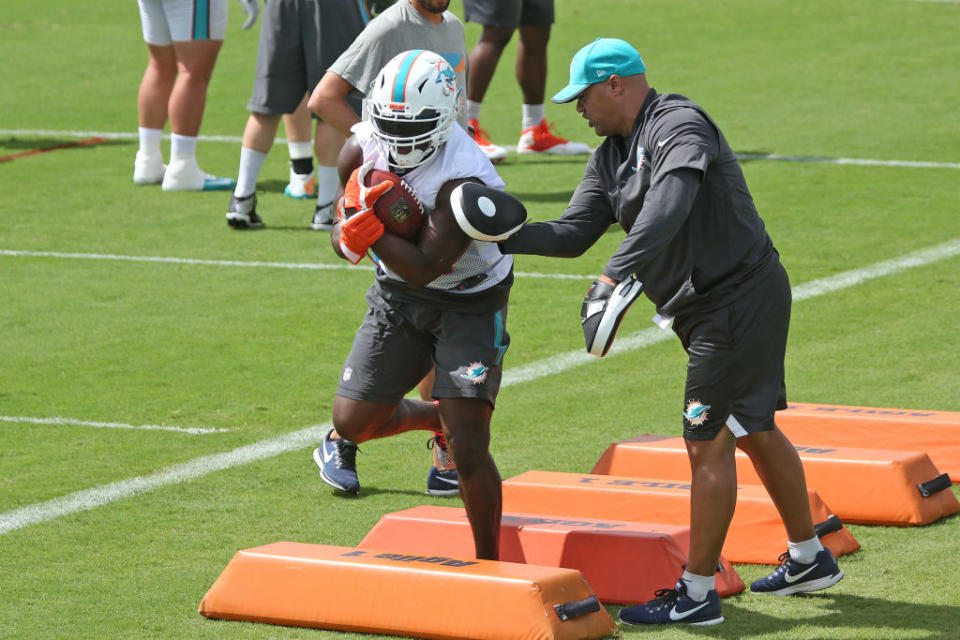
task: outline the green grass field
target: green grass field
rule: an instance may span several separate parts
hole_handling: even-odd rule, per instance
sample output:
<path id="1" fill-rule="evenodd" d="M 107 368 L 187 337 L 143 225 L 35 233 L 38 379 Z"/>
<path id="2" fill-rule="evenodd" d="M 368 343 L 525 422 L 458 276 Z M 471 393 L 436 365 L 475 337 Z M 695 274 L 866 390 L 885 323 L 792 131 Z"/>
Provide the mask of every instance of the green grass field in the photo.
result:
<path id="1" fill-rule="evenodd" d="M 230 231 L 224 222 L 228 193 L 162 193 L 158 187 L 134 187 L 131 178 L 137 140 L 127 137 L 0 162 L 0 587 L 0 638 L 359 638 L 354 634 L 207 620 L 196 613 L 201 598 L 237 550 L 281 540 L 355 546 L 384 513 L 424 504 L 459 506 L 459 500 L 423 496 L 430 459 L 422 432 L 365 444 L 358 461 L 363 490 L 357 499 L 341 497 L 320 481 L 310 453 L 329 418 L 337 377 L 363 312 L 371 270 L 349 268 L 332 254 L 326 234 L 308 231 L 313 203 L 285 199 L 287 148 L 278 143 L 261 175 L 258 198 L 268 229 L 254 234 Z M 569 59 L 580 46 L 598 36 L 624 37 L 639 46 L 656 89 L 684 93 L 708 109 L 743 159 L 747 180 L 793 283 L 807 294 L 795 302 L 786 364 L 789 395 L 793 401 L 960 411 L 960 104 L 960 3 L 899 0 L 728 0 L 559 0 L 551 45 L 548 95 L 565 84 Z M 643 433 L 679 434 L 685 357 L 675 338 L 586 362 L 579 325 L 579 302 L 623 234 L 610 232 L 584 258 L 566 261 L 520 256 L 511 304 L 506 376 L 493 424 L 492 452 L 505 479 L 531 469 L 587 472 L 611 442 Z M 136 92 L 147 58 L 134 1 L 82 3 L 51 0 L 42 4 L 6 2 L 0 9 L 0 58 L 6 61 L 0 93 L 0 157 L 77 140 L 101 133 L 136 134 Z M 824 594 L 781 599 L 745 594 L 724 600 L 725 624 L 707 629 L 622 630 L 627 638 L 957 638 L 960 615 L 960 519 L 954 517 L 923 528 L 849 527 L 864 548 L 841 560 L 845 580 Z M 255 60 L 257 31 L 241 32 L 242 11 L 231 1 L 230 28 L 211 84 L 202 135 L 234 137 L 234 141 L 201 141 L 199 163 L 208 172 L 235 177 Z M 585 159 L 511 157 L 500 169 L 510 191 L 523 199 L 535 220 L 560 215 L 581 174 Z M 514 42 L 501 63 L 480 119 L 496 143 L 513 146 L 519 134 L 520 94 L 513 77 Z M 923 263 L 828 292 L 823 280 L 931 248 L 938 251 Z M 547 105 L 547 115 L 562 135 L 594 145 L 598 142 L 571 106 Z M 652 305 L 643 301 L 626 318 L 618 343 L 651 328 Z M 737 570 L 747 583 L 771 568 L 739 564 Z M 179 427 L 175 430 L 115 428 L 119 425 Z M 468 47 L 480 32 L 468 24 Z"/>

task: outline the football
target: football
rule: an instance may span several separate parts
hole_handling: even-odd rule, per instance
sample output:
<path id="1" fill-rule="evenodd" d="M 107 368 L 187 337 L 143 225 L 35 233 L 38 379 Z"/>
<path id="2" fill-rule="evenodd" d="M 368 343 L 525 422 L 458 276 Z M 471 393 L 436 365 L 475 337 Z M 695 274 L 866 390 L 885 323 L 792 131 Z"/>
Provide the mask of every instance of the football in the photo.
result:
<path id="1" fill-rule="evenodd" d="M 402 237 L 411 242 L 416 242 L 420 230 L 425 220 L 425 212 L 422 204 L 413 190 L 400 176 L 388 171 L 373 169 L 367 173 L 365 180 L 365 187 L 373 186 L 385 180 L 392 181 L 395 185 L 374 203 L 374 213 L 383 223 L 387 230 L 394 234 Z"/>

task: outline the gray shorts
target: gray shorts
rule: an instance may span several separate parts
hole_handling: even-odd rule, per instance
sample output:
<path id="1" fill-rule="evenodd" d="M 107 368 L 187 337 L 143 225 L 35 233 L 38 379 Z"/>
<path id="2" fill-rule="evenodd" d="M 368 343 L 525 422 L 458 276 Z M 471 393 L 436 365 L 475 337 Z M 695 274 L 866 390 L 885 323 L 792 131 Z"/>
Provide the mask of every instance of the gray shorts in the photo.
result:
<path id="1" fill-rule="evenodd" d="M 388 302 L 378 293 L 376 285 L 367 292 L 368 310 L 356 335 L 340 377 L 337 394 L 352 399 L 390 405 L 398 403 L 433 368 L 437 372 L 431 396 L 435 398 L 480 398 L 494 405 L 502 377 L 502 361 L 510 341 L 506 328 L 507 303 L 494 312 L 480 314 L 458 312 L 406 302 Z"/>
<path id="2" fill-rule="evenodd" d="M 514 28 L 521 26 L 543 26 L 552 24 L 554 20 L 554 0 L 464 0 L 464 13 L 465 21 L 493 27 Z"/>
<path id="3" fill-rule="evenodd" d="M 686 317 L 675 322 L 674 328 L 689 356 L 683 412 L 684 437 L 693 440 L 712 440 L 725 424 L 736 437 L 774 429 L 774 411 L 786 408 L 786 395 L 784 381 L 784 360 L 792 299 L 788 277 L 781 264 L 777 264 L 774 269 L 760 276 L 761 281 L 750 285 L 750 290 L 730 305 L 709 313 Z"/>
<path id="4" fill-rule="evenodd" d="M 294 112 L 306 93 L 311 92 L 329 67 L 352 42 L 365 25 L 356 0 L 264 0 L 257 55 L 256 74 L 253 92 L 247 107 L 250 112 L 266 114 L 288 114 Z M 360 106 L 359 99 L 350 105 L 359 113 Z"/>

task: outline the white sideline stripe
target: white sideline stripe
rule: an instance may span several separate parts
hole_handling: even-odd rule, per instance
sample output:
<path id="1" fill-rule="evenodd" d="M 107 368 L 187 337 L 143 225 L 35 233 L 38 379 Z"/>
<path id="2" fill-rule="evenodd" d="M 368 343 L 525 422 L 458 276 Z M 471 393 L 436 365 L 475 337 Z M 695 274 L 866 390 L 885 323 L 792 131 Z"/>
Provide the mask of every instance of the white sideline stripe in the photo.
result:
<path id="1" fill-rule="evenodd" d="M 89 253 L 77 253 L 42 251 L 32 251 L 0 249 L 0 255 L 30 257 L 45 257 L 69 259 L 110 260 L 120 261 L 183 264 L 211 266 L 320 270 L 347 270 L 367 272 L 372 270 L 372 266 L 356 266 L 347 264 L 299 263 L 197 259 L 156 256 L 141 256 Z M 563 274 L 550 274 L 534 272 L 518 272 L 514 276 L 534 278 L 590 280 L 596 277 L 595 275 Z"/>
<path id="2" fill-rule="evenodd" d="M 960 254 L 960 238 L 872 265 L 802 284 L 793 288 L 793 300 L 798 301 L 822 295 L 859 284 L 868 280 L 894 274 L 907 269 L 924 265 L 955 256 Z M 511 369 L 503 373 L 502 385 L 522 383 L 598 360 L 584 351 L 577 350 L 563 353 L 532 363 Z M 617 339 L 610 350 L 608 356 L 632 351 L 665 341 L 673 337 L 673 331 L 651 327 Z"/>
<path id="3" fill-rule="evenodd" d="M 770 154 L 745 154 L 736 154 L 738 158 L 746 160 L 764 160 L 790 162 L 844 164 L 870 166 L 890 166 L 924 168 L 941 168 L 960 169 L 960 163 L 865 159 L 819 157 L 813 156 L 797 156 Z M 85 138 L 98 137 L 109 139 L 138 139 L 138 133 L 128 132 L 66 131 L 23 129 L 0 129 L 0 135 L 14 136 L 69 137 Z M 242 138 L 237 136 L 199 135 L 198 141 L 242 143 Z M 913 0 L 932 2 L 956 2 L 960 0 Z M 283 138 L 277 138 L 276 143 L 281 144 L 287 141 Z M 164 135 L 164 139 L 169 139 L 170 135 Z"/>
<path id="4" fill-rule="evenodd" d="M 960 163 L 934 162 L 922 161 L 886 160 L 845 158 L 836 158 L 809 156 L 788 156 L 773 154 L 761 154 L 744 153 L 735 155 L 741 160 L 763 160 L 806 163 L 821 163 L 841 165 L 878 166 L 921 168 L 939 168 L 960 169 Z"/>
<path id="5" fill-rule="evenodd" d="M 228 452 L 200 457 L 188 462 L 172 466 L 152 474 L 136 477 L 83 490 L 22 508 L 0 514 L 0 535 L 35 524 L 47 521 L 73 513 L 88 510 L 118 500 L 149 492 L 163 486 L 181 483 L 201 477 L 213 472 L 276 456 L 308 445 L 318 440 L 318 434 L 332 425 L 316 425 L 275 438 L 243 446 Z"/>
<path id="6" fill-rule="evenodd" d="M 135 425 L 111 422 L 85 421 L 59 417 L 42 418 L 19 416 L 0 416 L 0 422 L 27 423 L 57 425 L 71 425 L 88 426 L 102 428 L 115 428 L 122 429 L 167 431 L 199 435 L 214 433 L 226 433 L 232 429 L 196 428 L 156 425 Z"/>
<path id="7" fill-rule="evenodd" d="M 31 525 L 54 519 L 67 514 L 90 509 L 167 485 L 192 480 L 213 472 L 272 457 L 315 444 L 320 434 L 332 425 L 328 422 L 267 440 L 240 447 L 228 452 L 203 457 L 148 475 L 99 486 L 0 514 L 0 535 Z M 794 289 L 794 300 L 798 301 L 822 295 L 874 279 L 960 255 L 960 238 L 873 265 L 803 284 Z M 501 386 L 520 384 L 599 360 L 583 351 L 577 350 L 563 353 L 505 372 Z M 653 327 L 626 336 L 614 344 L 609 355 L 621 354 L 665 341 L 672 336 L 672 332 Z"/>

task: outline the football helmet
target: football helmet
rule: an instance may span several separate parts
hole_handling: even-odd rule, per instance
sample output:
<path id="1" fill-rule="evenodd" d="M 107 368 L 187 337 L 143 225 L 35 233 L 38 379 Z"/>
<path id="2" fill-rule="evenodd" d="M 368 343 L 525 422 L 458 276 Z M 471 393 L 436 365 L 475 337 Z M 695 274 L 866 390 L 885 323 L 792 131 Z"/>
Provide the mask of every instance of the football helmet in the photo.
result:
<path id="1" fill-rule="evenodd" d="M 424 50 L 410 50 L 397 55 L 386 64 L 375 79 L 367 100 L 367 111 L 377 147 L 393 171 L 404 172 L 424 164 L 433 158 L 438 150 L 445 142 L 462 108 L 464 89 L 458 85 L 455 72 L 443 57 L 436 53 Z"/>

